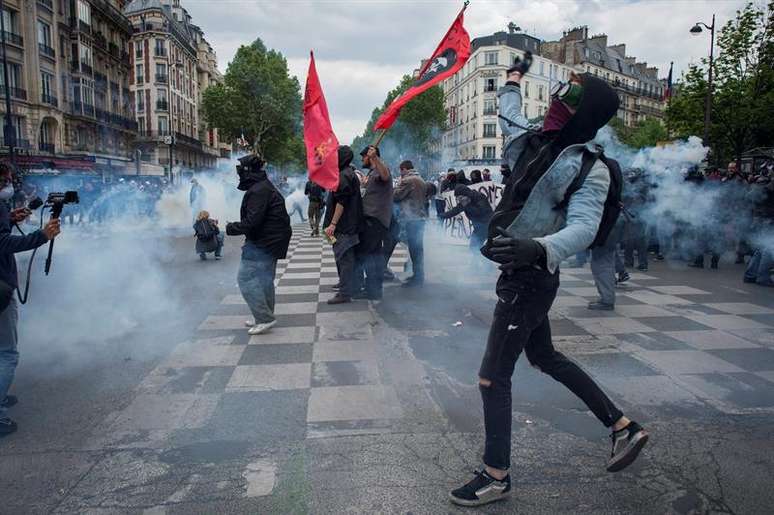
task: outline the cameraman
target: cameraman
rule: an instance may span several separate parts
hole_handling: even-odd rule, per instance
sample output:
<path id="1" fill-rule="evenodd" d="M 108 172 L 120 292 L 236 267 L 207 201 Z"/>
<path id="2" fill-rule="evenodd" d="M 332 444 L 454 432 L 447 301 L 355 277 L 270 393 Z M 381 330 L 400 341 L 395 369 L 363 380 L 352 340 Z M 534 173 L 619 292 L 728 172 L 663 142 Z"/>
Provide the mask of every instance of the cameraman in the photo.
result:
<path id="1" fill-rule="evenodd" d="M 58 219 L 50 220 L 43 229 L 24 235 L 11 235 L 12 224 L 19 223 L 26 219 L 32 212 L 27 208 L 9 209 L 9 202 L 14 194 L 12 171 L 8 165 L 0 162 L 0 438 L 17 431 L 17 424 L 7 416 L 7 409 L 17 403 L 16 397 L 6 395 L 12 383 L 18 362 L 17 337 L 18 306 L 14 294 L 18 284 L 16 264 L 14 254 L 34 249 L 41 246 L 58 235 L 60 231 L 60 223 Z"/>

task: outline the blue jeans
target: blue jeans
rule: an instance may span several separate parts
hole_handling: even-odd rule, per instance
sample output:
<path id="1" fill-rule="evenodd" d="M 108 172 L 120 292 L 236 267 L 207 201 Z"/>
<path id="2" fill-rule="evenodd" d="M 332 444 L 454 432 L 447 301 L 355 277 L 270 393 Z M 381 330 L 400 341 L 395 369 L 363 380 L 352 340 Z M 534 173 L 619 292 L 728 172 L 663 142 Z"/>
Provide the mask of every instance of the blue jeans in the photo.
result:
<path id="1" fill-rule="evenodd" d="M 744 275 L 746 280 L 755 282 L 761 284 L 772 285 L 771 270 L 774 265 L 774 252 L 768 249 L 759 249 L 754 252 L 752 257 L 749 261 Z"/>
<path id="2" fill-rule="evenodd" d="M 18 311 L 18 306 L 16 298 L 12 298 L 7 308 L 0 313 L 0 401 L 4 400 L 14 379 L 15 372 L 18 362 L 18 353 L 17 349 L 18 337 L 17 333 Z M 0 406 L 0 420 L 6 417 L 6 409 Z"/>
<path id="3" fill-rule="evenodd" d="M 404 223 L 406 231 L 406 241 L 412 263 L 413 274 L 413 278 L 419 281 L 424 281 L 424 258 L 423 239 L 426 220 L 422 219 L 416 220 L 409 220 Z"/>
<path id="4" fill-rule="evenodd" d="M 249 241 L 243 247 L 241 260 L 237 278 L 239 289 L 255 320 L 256 324 L 266 323 L 275 321 L 274 313 L 275 301 L 275 291 L 274 282 L 276 271 L 277 259 L 267 254 Z"/>

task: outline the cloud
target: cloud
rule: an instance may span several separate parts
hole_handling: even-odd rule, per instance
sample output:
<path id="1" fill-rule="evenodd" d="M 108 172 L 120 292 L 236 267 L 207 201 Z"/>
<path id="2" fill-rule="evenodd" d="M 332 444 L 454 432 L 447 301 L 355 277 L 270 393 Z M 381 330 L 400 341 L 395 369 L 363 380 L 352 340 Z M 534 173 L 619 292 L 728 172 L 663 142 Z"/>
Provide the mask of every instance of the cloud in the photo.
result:
<path id="1" fill-rule="evenodd" d="M 381 105 L 387 92 L 398 84 L 403 74 L 412 72 L 423 58 L 429 57 L 463 3 L 436 0 L 416 2 L 377 0 L 370 1 L 224 0 L 183 0 L 183 4 L 218 53 L 220 68 L 224 73 L 237 48 L 260 37 L 268 47 L 281 51 L 288 59 L 290 70 L 304 84 L 310 49 L 314 49 L 320 76 L 337 134 L 344 143 L 361 133 L 376 106 Z M 674 61 L 677 76 L 691 63 L 697 62 L 709 52 L 708 35 L 691 38 L 687 30 L 697 21 L 709 22 L 716 12 L 719 28 L 745 4 L 744 0 L 716 0 L 709 2 L 689 0 L 476 0 L 466 10 L 466 26 L 472 38 L 503 30 L 511 20 L 529 33 L 546 40 L 556 39 L 569 27 L 588 24 L 590 33 L 607 33 L 609 44 L 626 43 L 628 54 L 659 67 L 661 77 L 666 76 L 670 61 Z"/>

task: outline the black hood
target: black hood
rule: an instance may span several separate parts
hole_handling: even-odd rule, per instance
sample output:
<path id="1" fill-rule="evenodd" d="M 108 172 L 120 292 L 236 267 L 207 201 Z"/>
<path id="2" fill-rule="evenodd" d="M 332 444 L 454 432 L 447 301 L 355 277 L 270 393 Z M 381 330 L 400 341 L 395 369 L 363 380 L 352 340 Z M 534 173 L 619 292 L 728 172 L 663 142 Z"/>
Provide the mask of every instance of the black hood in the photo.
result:
<path id="1" fill-rule="evenodd" d="M 349 166 L 352 161 L 354 157 L 353 151 L 350 147 L 345 145 L 341 145 L 338 149 L 338 166 L 340 171 Z"/>
<path id="2" fill-rule="evenodd" d="M 458 196 L 465 196 L 471 198 L 472 200 L 474 196 L 473 194 L 474 192 L 468 186 L 462 185 L 457 185 L 454 189 L 454 193 L 455 197 Z"/>
<path id="3" fill-rule="evenodd" d="M 597 131 L 616 115 L 619 105 L 619 99 L 617 94 L 609 84 L 593 75 L 587 73 L 582 75 L 583 81 L 583 94 L 580 105 L 575 113 L 557 135 L 556 145 L 560 151 L 570 145 L 589 142 L 596 136 Z"/>
<path id="4" fill-rule="evenodd" d="M 239 182 L 237 188 L 242 191 L 246 191 L 255 184 L 261 181 L 267 180 L 267 176 L 265 171 L 261 169 L 255 170 L 241 172 L 238 172 Z"/>

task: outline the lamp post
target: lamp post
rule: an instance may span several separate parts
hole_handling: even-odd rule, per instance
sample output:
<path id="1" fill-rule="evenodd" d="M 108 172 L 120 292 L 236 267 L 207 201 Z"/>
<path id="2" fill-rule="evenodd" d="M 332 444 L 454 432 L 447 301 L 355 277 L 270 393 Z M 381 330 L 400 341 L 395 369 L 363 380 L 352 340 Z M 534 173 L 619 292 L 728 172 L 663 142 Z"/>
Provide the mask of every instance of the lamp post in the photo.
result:
<path id="1" fill-rule="evenodd" d="M 174 104 L 172 92 L 172 77 L 173 69 L 183 64 L 179 60 L 174 63 L 171 62 L 172 53 L 170 44 L 170 51 L 168 55 L 168 79 L 167 77 L 168 92 L 170 129 L 169 142 L 169 173 L 170 185 L 174 182 L 173 168 L 174 164 L 174 146 L 175 142 L 174 119 Z"/>
<path id="2" fill-rule="evenodd" d="M 713 14 L 711 26 L 699 21 L 690 29 L 690 33 L 695 36 L 701 35 L 703 31 L 702 26 L 710 31 L 711 40 L 710 45 L 709 61 L 708 80 L 707 91 L 705 99 L 704 127 L 703 142 L 705 146 L 709 145 L 709 133 L 711 118 L 711 110 L 713 87 L 713 70 L 714 48 L 715 24 L 715 14 Z"/>
<path id="3" fill-rule="evenodd" d="M 6 35 L 4 11 L 4 1 L 0 0 L 0 35 L 2 50 L 3 76 L 5 88 L 5 102 L 6 112 L 4 128 L 4 141 L 9 149 L 9 156 L 11 165 L 15 170 L 15 157 L 14 148 L 16 144 L 16 132 L 13 126 L 11 108 L 11 90 L 6 51 Z"/>

